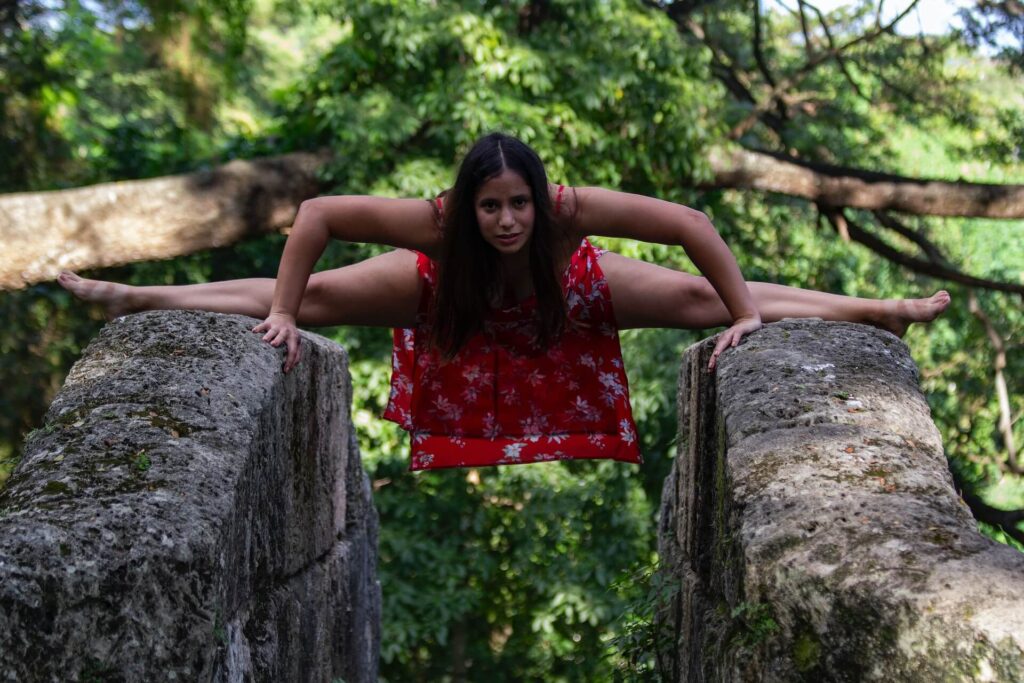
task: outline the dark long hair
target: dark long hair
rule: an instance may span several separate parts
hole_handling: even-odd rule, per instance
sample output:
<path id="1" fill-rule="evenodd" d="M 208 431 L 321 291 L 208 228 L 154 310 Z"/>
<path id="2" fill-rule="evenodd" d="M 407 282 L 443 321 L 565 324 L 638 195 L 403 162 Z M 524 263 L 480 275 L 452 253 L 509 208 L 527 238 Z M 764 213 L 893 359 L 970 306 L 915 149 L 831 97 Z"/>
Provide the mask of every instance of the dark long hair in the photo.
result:
<path id="1" fill-rule="evenodd" d="M 475 200 L 478 190 L 484 183 L 508 169 L 520 175 L 530 188 L 535 212 L 533 230 L 528 247 L 530 269 L 536 302 L 537 343 L 543 348 L 559 337 L 567 324 L 566 306 L 556 262 L 557 255 L 567 250 L 568 232 L 556 225 L 544 167 L 538 155 L 522 141 L 501 133 L 492 133 L 477 141 L 461 163 L 454 186 L 444 197 L 443 239 L 438 264 L 438 279 L 431 311 L 433 345 L 448 359 L 454 357 L 470 338 L 482 330 L 485 318 L 502 296 L 499 253 L 482 238 L 476 215 Z"/>

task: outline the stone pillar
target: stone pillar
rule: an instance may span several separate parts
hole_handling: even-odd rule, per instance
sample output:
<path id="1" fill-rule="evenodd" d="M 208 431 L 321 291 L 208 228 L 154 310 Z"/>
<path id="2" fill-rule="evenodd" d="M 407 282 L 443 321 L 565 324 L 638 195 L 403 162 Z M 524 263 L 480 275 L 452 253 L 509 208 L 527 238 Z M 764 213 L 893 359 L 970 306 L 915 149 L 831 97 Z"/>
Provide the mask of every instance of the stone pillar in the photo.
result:
<path id="1" fill-rule="evenodd" d="M 660 615 L 664 637 L 658 660 L 669 681 L 1024 681 L 1024 555 L 983 537 L 952 485 L 940 438 L 918 386 L 918 372 L 904 343 L 889 333 L 856 324 L 795 320 L 769 325 L 723 356 L 716 375 L 705 373 L 712 340 L 693 346 L 685 354 L 679 385 L 680 443 L 677 460 L 664 489 L 658 540 L 665 570 L 676 590 Z"/>
<path id="2" fill-rule="evenodd" d="M 35 681 L 98 680 L 153 681 L 377 681 L 381 589 L 376 579 L 377 519 L 350 422 L 351 389 L 344 350 L 321 337 L 303 334 L 303 362 L 287 376 L 281 372 L 281 354 L 250 331 L 255 319 L 189 311 L 129 315 L 106 326 L 72 370 L 39 429 L 27 441 L 24 457 L 0 496 L 0 680 Z"/>

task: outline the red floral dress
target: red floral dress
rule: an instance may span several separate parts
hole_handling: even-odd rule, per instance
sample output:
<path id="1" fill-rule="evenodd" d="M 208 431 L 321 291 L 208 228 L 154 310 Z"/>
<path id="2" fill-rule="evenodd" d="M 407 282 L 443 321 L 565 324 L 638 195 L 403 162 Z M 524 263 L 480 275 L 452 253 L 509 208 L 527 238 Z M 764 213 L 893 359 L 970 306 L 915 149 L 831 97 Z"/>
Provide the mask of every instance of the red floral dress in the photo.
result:
<path id="1" fill-rule="evenodd" d="M 612 459 L 642 464 L 608 285 L 597 261 L 601 252 L 584 239 L 561 278 L 568 305 L 569 325 L 560 339 L 545 349 L 534 343 L 534 298 L 494 312 L 485 323 L 483 332 L 473 337 L 452 361 L 443 364 L 429 344 L 427 311 L 435 280 L 436 264 L 419 252 L 417 267 L 425 287 L 416 328 L 395 329 L 390 401 L 383 415 L 411 433 L 411 471 L 451 467 L 517 464 L 570 459 Z"/>

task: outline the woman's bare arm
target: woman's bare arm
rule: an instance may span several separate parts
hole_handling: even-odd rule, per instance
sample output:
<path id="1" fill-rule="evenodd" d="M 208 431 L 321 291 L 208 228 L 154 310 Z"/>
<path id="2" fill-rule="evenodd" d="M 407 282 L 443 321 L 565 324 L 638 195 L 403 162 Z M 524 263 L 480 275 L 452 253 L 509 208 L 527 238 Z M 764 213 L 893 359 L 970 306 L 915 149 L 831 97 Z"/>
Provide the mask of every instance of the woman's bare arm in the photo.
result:
<path id="1" fill-rule="evenodd" d="M 300 207 L 284 249 L 278 271 L 273 300 L 268 318 L 253 330 L 265 333 L 263 339 L 275 346 L 285 343 L 288 351 L 285 363 L 286 373 L 299 361 L 299 338 L 295 319 L 312 270 L 331 237 L 352 242 L 371 243 L 418 250 L 434 257 L 440 241 L 440 232 L 435 213 L 428 201 L 409 199 L 394 199 L 365 196 L 328 196 L 306 200 Z"/>
<path id="2" fill-rule="evenodd" d="M 727 346 L 735 346 L 743 334 L 760 328 L 760 317 L 734 256 L 704 213 L 682 205 L 649 197 L 598 188 L 580 188 L 565 195 L 571 197 L 567 212 L 573 216 L 572 225 L 580 238 L 589 235 L 630 238 L 648 242 L 682 246 L 689 257 L 716 290 L 734 320 L 734 325 L 720 337 L 711 361 L 712 369 L 718 356 Z"/>
<path id="3" fill-rule="evenodd" d="M 310 274 L 330 238 L 353 242 L 378 244 L 421 251 L 433 257 L 440 243 L 440 232 L 435 215 L 428 201 L 411 199 L 395 199 L 367 196 L 326 196 L 307 200 L 301 206 L 286 244 L 280 263 L 271 313 L 294 315 L 297 311 Z"/>

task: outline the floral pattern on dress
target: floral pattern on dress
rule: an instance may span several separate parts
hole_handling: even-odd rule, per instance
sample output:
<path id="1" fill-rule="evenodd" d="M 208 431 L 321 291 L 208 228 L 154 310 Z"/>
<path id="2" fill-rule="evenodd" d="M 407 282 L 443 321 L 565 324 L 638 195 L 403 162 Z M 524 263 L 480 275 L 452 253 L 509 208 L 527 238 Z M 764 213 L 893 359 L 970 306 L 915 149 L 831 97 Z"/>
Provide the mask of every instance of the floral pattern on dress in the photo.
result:
<path id="1" fill-rule="evenodd" d="M 514 306 L 495 310 L 484 323 L 482 332 L 472 337 L 454 360 L 445 364 L 429 346 L 428 308 L 435 281 L 436 265 L 421 253 L 416 262 L 425 287 L 415 328 L 395 330 L 390 399 L 384 415 L 411 433 L 411 470 L 466 466 L 505 465 L 571 459 L 609 458 L 634 463 L 642 463 L 608 285 L 597 261 L 601 252 L 584 239 L 562 277 L 570 323 L 561 338 L 547 348 L 540 348 L 535 340 L 535 301 L 531 298 Z"/>

